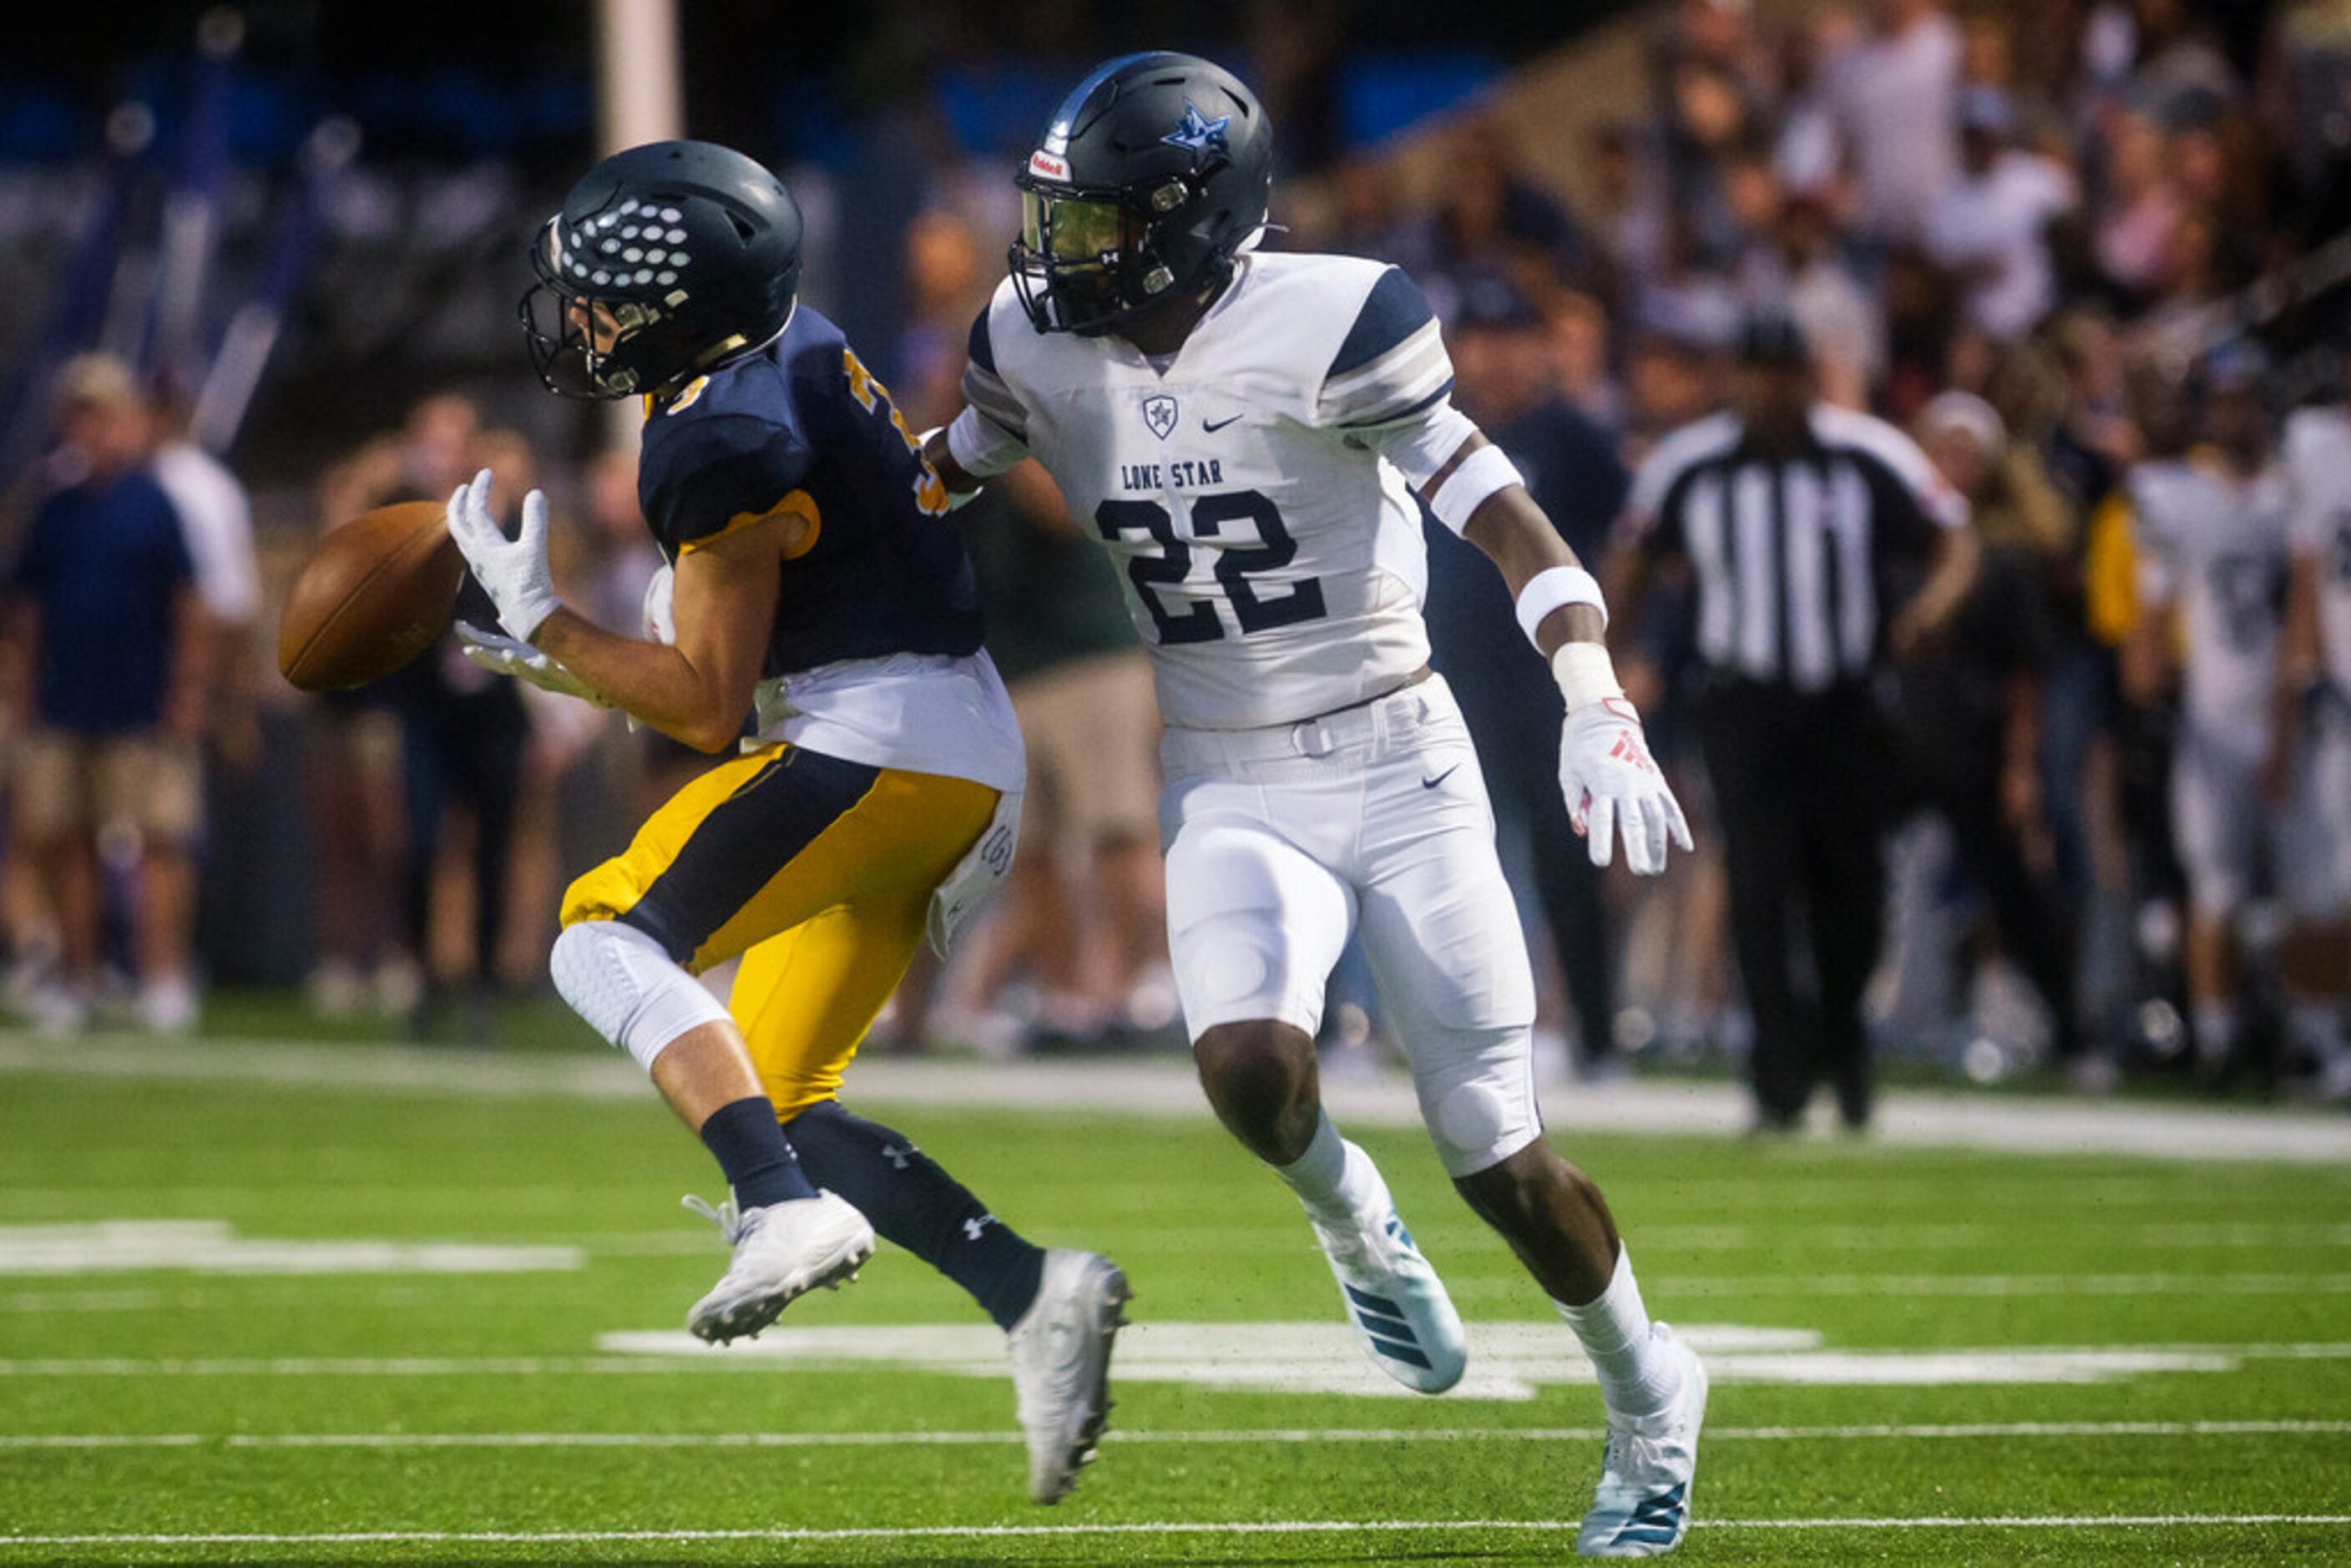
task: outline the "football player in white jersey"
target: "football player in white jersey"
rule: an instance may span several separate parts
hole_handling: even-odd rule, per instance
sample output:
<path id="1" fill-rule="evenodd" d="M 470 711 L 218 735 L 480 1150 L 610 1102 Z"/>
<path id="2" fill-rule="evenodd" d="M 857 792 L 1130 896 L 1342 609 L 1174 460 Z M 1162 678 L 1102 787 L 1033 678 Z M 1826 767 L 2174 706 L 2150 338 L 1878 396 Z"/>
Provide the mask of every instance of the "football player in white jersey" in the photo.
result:
<path id="1" fill-rule="evenodd" d="M 2136 695 L 2145 698 L 2166 679 L 2177 647 L 2180 707 L 2172 779 L 2173 835 L 2189 886 L 2186 976 L 2199 1059 L 2208 1070 L 2222 1070 L 2234 1048 L 2239 988 L 2232 923 L 2264 861 L 2289 924 L 2280 964 L 2295 1050 L 2325 1062 L 2340 1056 L 2346 890 L 2320 810 L 2310 754 L 2281 747 L 2278 705 L 2293 496 L 2272 442 L 2273 425 L 2264 400 L 2265 362 L 2253 349 L 2232 345 L 2214 352 L 2197 369 L 2195 394 L 2209 448 L 2136 465 L 2126 478 L 2140 545 L 2139 591 L 2144 614 L 2129 658 Z"/>
<path id="2" fill-rule="evenodd" d="M 2285 424 L 2285 465 L 2293 497 L 2292 544 L 2284 648 L 2280 663 L 2279 701 L 2281 764 L 2306 767 L 2330 840 L 2338 887 L 2351 891 L 2351 408 L 2338 406 L 2296 410 Z M 2331 955 L 2338 1006 L 2305 1019 L 2304 1046 L 2312 1055 L 2312 1087 L 2325 1099 L 2351 1098 L 2351 1051 L 2346 1048 L 2341 1004 L 2351 966 L 2351 937 L 2339 925 L 2333 935 L 2338 946 Z"/>
<path id="3" fill-rule="evenodd" d="M 1462 1197 L 1503 1235 L 1581 1337 L 1600 1375 L 1611 1434 L 1597 1498 L 1578 1540 L 1588 1555 L 1658 1555 L 1683 1538 L 1707 1383 L 1689 1348 L 1650 1321 L 1601 1193 L 1544 1143 L 1531 1073 L 1531 968 L 1470 739 L 1443 680 L 1431 674 L 1419 605 L 1426 570 L 1416 497 L 1498 561 L 1529 639 L 1555 669 L 1568 708 L 1560 764 L 1568 808 L 1601 865 L 1621 837 L 1632 870 L 1654 874 L 1688 831 L 1609 666 L 1602 597 L 1496 448 L 1448 401 L 1452 372 L 1430 308 L 1403 272 L 1354 257 L 1254 253 L 1267 218 L 1271 139 L 1260 107 L 1243 84 L 1209 61 L 1163 52 L 1110 60 L 1068 95 L 1019 177 L 1026 220 L 1005 281 L 972 330 L 964 412 L 925 448 L 953 492 L 1034 454 L 1125 571 L 1130 612 L 1151 654 L 1165 736 L 1163 809 L 1172 956 L 1203 1087 L 1223 1123 L 1298 1193 L 1340 1284 L 1347 1318 L 1375 1363 L 1410 1388 L 1438 1393 L 1464 1372 L 1463 1332 L 1441 1284 L 1400 1220 L 1378 1170 L 1322 1113 L 1314 1044 L 1327 976 L 1352 932 L 1360 933 L 1408 1055 L 1426 1125 Z"/>

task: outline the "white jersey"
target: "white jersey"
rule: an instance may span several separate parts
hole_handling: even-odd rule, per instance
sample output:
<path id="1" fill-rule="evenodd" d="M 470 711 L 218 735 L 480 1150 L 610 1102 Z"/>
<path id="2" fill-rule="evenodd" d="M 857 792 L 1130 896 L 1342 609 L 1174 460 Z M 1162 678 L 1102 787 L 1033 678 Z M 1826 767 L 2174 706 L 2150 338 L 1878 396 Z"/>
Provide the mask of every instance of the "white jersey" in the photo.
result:
<path id="1" fill-rule="evenodd" d="M 1170 727 L 1228 731 L 1291 722 L 1355 705 L 1394 688 L 1429 659 L 1420 606 L 1426 568 L 1417 507 L 1407 478 L 1372 446 L 1413 423 L 1447 414 L 1452 372 L 1429 306 L 1403 273 L 1379 263 L 1341 256 L 1250 254 L 1177 353 L 1158 364 L 1121 338 L 1037 333 L 1008 279 L 975 327 L 964 391 L 972 412 L 1044 464 L 1080 521 L 1122 565 L 1131 617 L 1152 658 L 1160 714 Z"/>
<path id="2" fill-rule="evenodd" d="M 2285 462 L 2294 494 L 2293 544 L 2295 554 L 2312 556 L 2316 561 L 2320 625 L 2325 669 L 2335 690 L 2351 701 L 2351 409 L 2338 408 L 2301 410 L 2288 419 L 2285 428 Z"/>
<path id="3" fill-rule="evenodd" d="M 2184 711 L 2206 735 L 2232 737 L 2242 746 L 2259 747 L 2266 737 L 2282 624 L 2289 546 L 2290 494 L 2284 473 L 2273 465 L 2245 477 L 2201 457 L 2152 461 L 2131 469 L 2126 485 L 2139 528 L 2139 596 L 2149 604 L 2176 604 L 2182 619 L 2185 644 Z"/>

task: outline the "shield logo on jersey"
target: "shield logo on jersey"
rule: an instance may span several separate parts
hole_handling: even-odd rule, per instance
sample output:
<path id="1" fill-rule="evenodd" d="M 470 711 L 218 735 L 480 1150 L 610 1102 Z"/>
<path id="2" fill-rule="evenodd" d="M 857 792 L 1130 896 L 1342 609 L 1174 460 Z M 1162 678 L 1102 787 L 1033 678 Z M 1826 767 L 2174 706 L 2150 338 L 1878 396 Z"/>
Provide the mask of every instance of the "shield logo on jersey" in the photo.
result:
<path id="1" fill-rule="evenodd" d="M 1178 408 L 1176 400 L 1172 395 L 1155 394 L 1145 399 L 1142 405 L 1143 415 L 1147 425 L 1158 438 L 1165 440 L 1178 421 Z"/>

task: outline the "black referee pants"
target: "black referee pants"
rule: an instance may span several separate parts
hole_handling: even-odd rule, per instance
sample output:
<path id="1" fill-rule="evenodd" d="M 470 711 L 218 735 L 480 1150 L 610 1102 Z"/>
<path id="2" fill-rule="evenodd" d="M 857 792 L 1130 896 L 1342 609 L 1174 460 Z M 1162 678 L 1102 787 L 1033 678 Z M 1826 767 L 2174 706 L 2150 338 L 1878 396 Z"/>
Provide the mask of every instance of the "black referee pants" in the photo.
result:
<path id="1" fill-rule="evenodd" d="M 1881 843 L 1889 777 L 1890 738 L 1865 689 L 1854 685 L 1814 694 L 1745 681 L 1721 681 L 1701 694 L 1695 712 L 1723 839 L 1734 946 L 1754 1029 L 1751 1077 L 1760 1119 L 1768 1125 L 1797 1117 L 1823 1077 L 1833 1085 L 1847 1124 L 1865 1123 L 1870 1103 L 1870 1069 L 1862 1014 L 1863 992 L 1880 954 L 1885 883 Z"/>

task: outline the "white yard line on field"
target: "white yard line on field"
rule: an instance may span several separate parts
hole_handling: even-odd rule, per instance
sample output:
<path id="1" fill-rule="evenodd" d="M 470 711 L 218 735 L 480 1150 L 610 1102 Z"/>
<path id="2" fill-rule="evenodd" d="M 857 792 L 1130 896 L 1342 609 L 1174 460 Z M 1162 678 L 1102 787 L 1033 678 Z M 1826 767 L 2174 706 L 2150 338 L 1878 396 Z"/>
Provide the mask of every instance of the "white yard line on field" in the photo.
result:
<path id="1" fill-rule="evenodd" d="M 384 1377 L 515 1375 L 675 1375 L 680 1372 L 810 1374 L 810 1364 L 789 1354 L 763 1354 L 764 1345 L 726 1349 L 701 1347 L 672 1353 L 664 1349 L 592 1356 L 227 1357 L 193 1358 L 53 1357 L 0 1358 L 0 1376 L 350 1376 Z M 2017 1356 L 2201 1360 L 2351 1360 L 2351 1342 L 2047 1346 L 1937 1347 L 1931 1350 L 1860 1348 L 1843 1353 L 1855 1357 L 1926 1355 L 1956 1361 Z M 918 1325 L 891 1333 L 931 1333 Z"/>
<path id="2" fill-rule="evenodd" d="M 1794 1221 L 1780 1226 L 1644 1223 L 1639 1233 L 1646 1252 L 1769 1251 L 1781 1255 L 1796 1243 L 1807 1249 L 1887 1253 L 1995 1247 L 2012 1252 L 2034 1216 L 2020 1216 L 2014 1227 L 1978 1223 L 1807 1224 Z M 2144 1225 L 2100 1229 L 2093 1240 L 2099 1250 L 2351 1249 L 2351 1223 L 2213 1222 Z M 493 1240 L 573 1246 L 598 1257 L 639 1257 L 709 1254 L 715 1245 L 706 1230 L 612 1231 L 563 1233 Z M 1293 1251 L 1315 1248 L 1308 1231 L 1237 1234 L 1229 1228 L 1208 1225 L 1153 1226 L 1153 1248 L 1163 1252 Z M 2076 1228 L 2079 1217 L 2066 1216 L 2062 1224 Z"/>
<path id="3" fill-rule="evenodd" d="M 642 1071 L 619 1055 L 462 1056 L 426 1048 L 207 1040 L 160 1044 L 132 1037 L 94 1037 L 58 1042 L 0 1032 L 0 1071 L 93 1077 L 244 1082 L 373 1093 L 389 1091 L 478 1099 L 486 1095 L 611 1100 L 650 1097 Z M 2110 1153 L 2182 1160 L 2351 1165 L 2351 1117 L 2250 1107 L 2153 1105 L 1893 1091 L 1883 1095 L 1876 1137 L 1888 1144 L 2002 1149 L 2035 1153 Z M 1190 1062 L 1174 1060 L 860 1061 L 852 1070 L 847 1097 L 859 1103 L 1208 1118 Z M 1555 1130 L 1738 1136 L 1750 1120 L 1746 1090 L 1734 1083 L 1639 1080 L 1608 1085 L 1552 1084 L 1544 1091 L 1546 1120 Z M 1421 1114 L 1406 1077 L 1326 1082 L 1323 1096 L 1339 1121 L 1363 1126 L 1418 1127 Z"/>
<path id="4" fill-rule="evenodd" d="M 1332 1534 L 1409 1534 L 1488 1531 L 1560 1532 L 1580 1529 L 1580 1521 L 1478 1520 L 1295 1520 L 1219 1522 L 1185 1521 L 1081 1524 L 610 1531 L 390 1531 L 286 1533 L 243 1532 L 0 1535 L 0 1548 L 162 1546 L 677 1543 L 745 1542 L 778 1543 L 958 1539 L 1071 1539 L 1150 1536 L 1272 1536 Z M 1749 1519 L 1698 1519 L 1694 1528 L 1814 1531 L 2000 1530 L 2077 1530 L 2215 1527 L 2351 1525 L 2351 1514 L 2293 1513 L 2181 1513 L 2137 1515 L 1961 1516 Z"/>
<path id="5" fill-rule="evenodd" d="M 990 1431 L 648 1433 L 445 1433 L 57 1435 L 0 1435 L 0 1449 L 110 1449 L 218 1448 L 228 1449 L 744 1449 L 815 1448 L 1009 1446 L 1023 1441 L 1018 1430 Z M 1829 1425 L 1709 1428 L 1708 1442 L 2188 1437 L 2351 1435 L 2351 1420 L 2248 1420 L 2229 1421 Z M 1215 1446 L 1314 1443 L 1494 1442 L 1588 1443 L 1605 1439 L 1604 1427 L 1410 1427 L 1112 1431 L 1111 1446 L 1154 1445 Z"/>
<path id="6" fill-rule="evenodd" d="M 1664 1276 L 1648 1288 L 1662 1297 L 1779 1295 L 1870 1297 L 1903 1296 L 1953 1297 L 2134 1296 L 2154 1294 L 2241 1295 L 2334 1294 L 2351 1292 L 2351 1273 L 2293 1274 L 2264 1273 L 1998 1274 L 1953 1274 Z"/>

